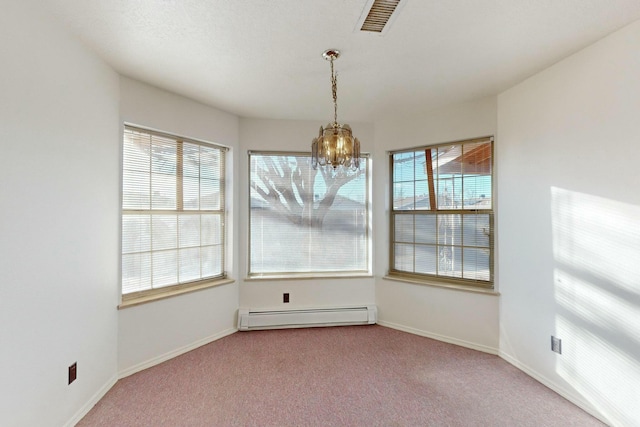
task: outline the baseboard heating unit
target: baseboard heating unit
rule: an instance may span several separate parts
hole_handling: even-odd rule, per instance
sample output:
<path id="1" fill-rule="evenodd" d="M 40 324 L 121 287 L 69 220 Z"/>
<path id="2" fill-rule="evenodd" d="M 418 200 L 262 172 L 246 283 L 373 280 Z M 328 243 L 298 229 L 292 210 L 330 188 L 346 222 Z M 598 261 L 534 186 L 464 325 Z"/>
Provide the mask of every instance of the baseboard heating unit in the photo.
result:
<path id="1" fill-rule="evenodd" d="M 302 309 L 282 310 L 261 310 L 239 309 L 238 318 L 238 327 L 239 331 L 293 328 L 357 325 L 375 324 L 377 320 L 377 309 L 375 305 L 367 306 L 335 308 Z"/>

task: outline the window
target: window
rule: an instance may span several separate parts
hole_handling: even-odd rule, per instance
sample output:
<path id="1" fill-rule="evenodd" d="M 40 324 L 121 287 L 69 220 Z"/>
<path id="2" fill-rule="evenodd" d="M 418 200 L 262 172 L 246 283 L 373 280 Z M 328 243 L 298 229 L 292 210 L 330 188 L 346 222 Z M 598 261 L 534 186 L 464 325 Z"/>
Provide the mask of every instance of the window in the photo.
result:
<path id="1" fill-rule="evenodd" d="M 224 210 L 224 194 L 225 148 L 211 144 L 137 128 L 125 125 L 123 144 L 122 197 L 122 292 L 125 300 L 203 285 L 203 281 L 225 277 L 224 258 L 225 251 Z"/>
<path id="2" fill-rule="evenodd" d="M 362 157 L 360 169 L 356 171 L 338 169 L 334 171 L 319 168 L 315 171 L 311 165 L 311 157 L 309 153 L 250 152 L 250 222 L 249 277 L 301 277 L 370 275 L 369 222 L 369 165 L 366 157 Z"/>
<path id="3" fill-rule="evenodd" d="M 390 266 L 389 275 L 425 281 L 489 288 L 493 288 L 493 250 L 492 165 L 492 137 L 393 152 L 390 154 L 392 191 Z"/>

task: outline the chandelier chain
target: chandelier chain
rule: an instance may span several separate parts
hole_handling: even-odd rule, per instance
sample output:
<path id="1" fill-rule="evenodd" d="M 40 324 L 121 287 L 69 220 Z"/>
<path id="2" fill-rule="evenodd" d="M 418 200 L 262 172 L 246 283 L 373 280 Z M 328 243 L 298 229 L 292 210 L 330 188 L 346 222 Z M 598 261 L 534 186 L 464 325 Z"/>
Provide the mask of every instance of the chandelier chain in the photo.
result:
<path id="1" fill-rule="evenodd" d="M 331 67 L 331 74 L 332 92 L 334 107 L 334 124 L 337 125 L 337 77 L 334 71 L 334 57 L 331 57 L 330 63 Z"/>

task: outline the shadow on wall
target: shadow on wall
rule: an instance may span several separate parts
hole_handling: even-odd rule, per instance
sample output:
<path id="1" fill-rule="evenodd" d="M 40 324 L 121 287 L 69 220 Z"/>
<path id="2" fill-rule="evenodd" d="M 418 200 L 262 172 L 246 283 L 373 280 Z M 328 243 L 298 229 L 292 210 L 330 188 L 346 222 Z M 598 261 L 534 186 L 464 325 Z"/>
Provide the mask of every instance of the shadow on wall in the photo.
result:
<path id="1" fill-rule="evenodd" d="M 556 359 L 556 372 L 615 425 L 637 425 L 640 419 L 640 299 L 640 206 L 633 205 L 564 189 L 551 187 L 552 206 L 555 298 L 557 306 L 555 327 L 557 336 L 563 339 L 562 355 Z"/>

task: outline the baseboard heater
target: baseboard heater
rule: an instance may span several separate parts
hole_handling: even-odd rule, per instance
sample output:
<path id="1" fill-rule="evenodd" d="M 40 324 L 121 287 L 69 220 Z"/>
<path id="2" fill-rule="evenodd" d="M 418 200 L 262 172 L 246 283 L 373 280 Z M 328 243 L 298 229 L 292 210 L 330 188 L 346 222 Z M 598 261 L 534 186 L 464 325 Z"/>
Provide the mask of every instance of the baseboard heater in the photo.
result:
<path id="1" fill-rule="evenodd" d="M 280 310 L 261 310 L 239 309 L 238 318 L 238 327 L 239 331 L 274 329 L 316 327 L 375 324 L 377 319 L 377 309 L 375 305 L 369 306 L 330 308 L 304 309 Z"/>

